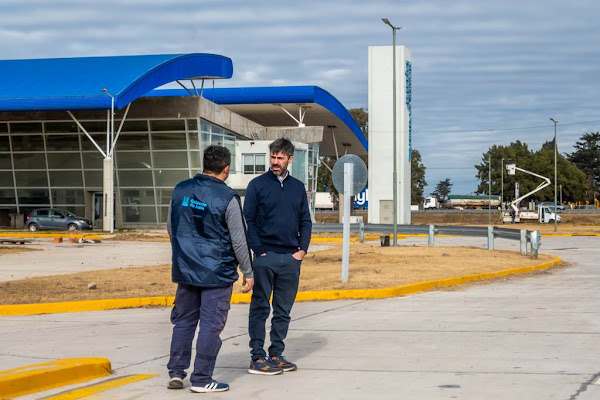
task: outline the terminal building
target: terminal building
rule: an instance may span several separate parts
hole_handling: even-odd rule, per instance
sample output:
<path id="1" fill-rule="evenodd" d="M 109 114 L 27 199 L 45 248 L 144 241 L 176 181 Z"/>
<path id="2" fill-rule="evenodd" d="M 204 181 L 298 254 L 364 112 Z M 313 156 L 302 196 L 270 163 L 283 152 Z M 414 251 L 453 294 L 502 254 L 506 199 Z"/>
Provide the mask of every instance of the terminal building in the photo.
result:
<path id="1" fill-rule="evenodd" d="M 269 168 L 268 144 L 277 137 L 287 137 L 297 146 L 290 173 L 305 183 L 309 200 L 313 205 L 320 156 L 337 156 L 347 152 L 366 156 L 368 151 L 367 140 L 347 110 L 333 95 L 316 86 L 225 88 L 215 88 L 215 80 L 232 78 L 234 68 L 230 59 L 218 54 L 192 54 L 97 57 L 0 61 L 0 222 L 0 226 L 22 227 L 27 214 L 38 207 L 66 210 L 91 220 L 96 228 L 107 230 L 123 227 L 158 226 L 166 221 L 171 191 L 177 182 L 191 177 L 202 170 L 202 150 L 210 144 L 224 145 L 233 153 L 232 173 L 227 183 L 242 196 L 249 181 Z M 164 89 L 179 84 L 180 89 Z"/>

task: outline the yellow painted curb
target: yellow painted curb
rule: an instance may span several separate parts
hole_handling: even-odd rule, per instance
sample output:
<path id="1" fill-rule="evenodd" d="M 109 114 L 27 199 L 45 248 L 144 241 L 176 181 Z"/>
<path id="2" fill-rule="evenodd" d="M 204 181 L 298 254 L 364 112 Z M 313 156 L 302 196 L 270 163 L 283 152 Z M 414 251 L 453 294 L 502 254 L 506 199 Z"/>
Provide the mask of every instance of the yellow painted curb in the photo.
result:
<path id="1" fill-rule="evenodd" d="M 584 232 L 580 233 L 542 233 L 543 236 L 552 237 L 600 237 L 600 234 L 596 233 L 587 233 Z"/>
<path id="2" fill-rule="evenodd" d="M 0 232 L 0 237 L 6 238 L 25 239 L 32 239 L 55 238 L 59 237 L 66 238 L 75 238 L 77 239 L 81 238 L 92 239 L 104 239 L 108 236 L 106 235 L 95 233 L 84 233 L 52 232 L 53 233 L 47 232 Z"/>
<path id="3" fill-rule="evenodd" d="M 102 392 L 110 390 L 129 384 L 153 378 L 159 375 L 155 374 L 136 374 L 134 375 L 129 375 L 110 379 L 83 387 L 70 390 L 40 399 L 41 400 L 73 400 L 85 398 Z"/>
<path id="4" fill-rule="evenodd" d="M 28 365 L 11 369 L 0 371 L 0 398 L 11 398 L 67 385 L 79 383 L 96 378 L 111 375 L 111 369 L 110 361 L 104 358 L 71 358 L 67 359 L 61 359 Z"/>
<path id="5" fill-rule="evenodd" d="M 560 266 L 562 260 L 558 256 L 550 261 L 534 265 L 512 268 L 493 272 L 481 273 L 449 278 L 426 281 L 392 287 L 372 289 L 348 289 L 298 292 L 296 301 L 318 301 L 352 299 L 376 299 L 401 296 L 443 288 L 459 286 L 467 283 L 492 280 L 501 278 L 538 272 Z M 0 306 L 0 316 L 21 316 L 43 314 L 62 313 L 146 307 L 170 307 L 174 301 L 174 296 L 156 296 L 153 297 L 95 300 L 49 303 L 5 305 Z M 235 293 L 232 297 L 231 304 L 242 304 L 249 303 L 251 299 L 251 294 Z"/>
<path id="6" fill-rule="evenodd" d="M 145 307 L 168 307 L 173 304 L 174 296 L 153 296 L 151 297 L 125 298 L 119 299 L 110 299 L 75 301 L 47 303 L 29 304 L 0 305 L 0 316 L 20 316 L 44 314 L 69 313 L 74 312 L 97 311 L 116 309 L 136 308 Z"/>

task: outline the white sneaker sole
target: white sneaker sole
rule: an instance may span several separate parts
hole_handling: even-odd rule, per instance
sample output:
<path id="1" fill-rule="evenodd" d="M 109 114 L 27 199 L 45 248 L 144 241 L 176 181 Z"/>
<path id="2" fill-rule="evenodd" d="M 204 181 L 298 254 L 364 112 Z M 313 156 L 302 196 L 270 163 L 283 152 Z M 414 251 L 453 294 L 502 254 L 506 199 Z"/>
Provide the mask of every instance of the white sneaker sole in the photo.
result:
<path id="1" fill-rule="evenodd" d="M 217 389 L 208 389 L 201 387 L 192 387 L 194 386 L 190 387 L 190 391 L 196 393 L 201 393 L 220 392 L 224 392 L 229 390 L 229 388 Z"/>
<path id="2" fill-rule="evenodd" d="M 248 373 L 258 375 L 262 375 L 271 376 L 278 375 L 283 373 L 283 369 L 282 371 L 268 372 L 258 371 L 260 370 L 247 369 Z"/>

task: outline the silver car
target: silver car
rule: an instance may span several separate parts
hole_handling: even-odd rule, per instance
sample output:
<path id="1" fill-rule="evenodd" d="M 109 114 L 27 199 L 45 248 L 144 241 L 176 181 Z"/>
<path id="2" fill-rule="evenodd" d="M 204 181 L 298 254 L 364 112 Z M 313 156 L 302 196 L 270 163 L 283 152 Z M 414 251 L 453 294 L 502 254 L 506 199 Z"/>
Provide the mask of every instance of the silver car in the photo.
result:
<path id="1" fill-rule="evenodd" d="M 26 225 L 29 230 L 33 232 L 43 229 L 64 230 L 73 231 L 80 230 L 93 229 L 92 225 L 90 221 L 82 217 L 77 216 L 69 211 L 57 209 L 49 209 L 35 209 L 26 220 Z"/>

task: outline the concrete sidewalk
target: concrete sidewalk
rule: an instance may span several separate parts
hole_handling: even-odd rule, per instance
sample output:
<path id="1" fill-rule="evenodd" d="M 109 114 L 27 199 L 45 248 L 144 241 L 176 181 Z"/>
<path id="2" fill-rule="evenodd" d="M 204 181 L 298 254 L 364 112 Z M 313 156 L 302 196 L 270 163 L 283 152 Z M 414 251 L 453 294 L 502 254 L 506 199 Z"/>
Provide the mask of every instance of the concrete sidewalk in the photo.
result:
<path id="1" fill-rule="evenodd" d="M 593 383 L 600 375 L 600 290 L 600 238 L 544 238 L 544 249 L 573 263 L 574 267 L 534 276 L 469 287 L 455 291 L 433 292 L 408 297 L 373 301 L 355 301 L 296 304 L 285 355 L 299 364 L 300 371 L 273 377 L 252 376 L 245 372 L 248 365 L 247 305 L 233 306 L 223 338 L 224 342 L 214 377 L 231 384 L 231 392 L 210 396 L 223 399 L 404 399 L 565 399 L 590 400 L 600 398 L 600 386 Z M 2 369 L 46 359 L 85 356 L 109 357 L 118 375 L 138 373 L 160 373 L 161 377 L 136 383 L 96 396 L 113 399 L 172 399 L 196 396 L 187 391 L 168 391 L 164 388 L 167 378 L 165 369 L 170 337 L 169 309 L 148 309 L 12 318 L 0 318 L 0 365 Z M 468 240 L 451 238 L 448 243 L 469 244 Z"/>

